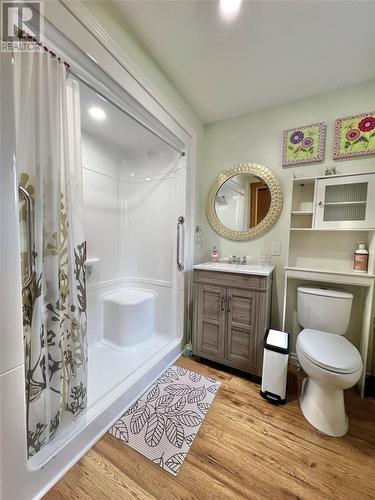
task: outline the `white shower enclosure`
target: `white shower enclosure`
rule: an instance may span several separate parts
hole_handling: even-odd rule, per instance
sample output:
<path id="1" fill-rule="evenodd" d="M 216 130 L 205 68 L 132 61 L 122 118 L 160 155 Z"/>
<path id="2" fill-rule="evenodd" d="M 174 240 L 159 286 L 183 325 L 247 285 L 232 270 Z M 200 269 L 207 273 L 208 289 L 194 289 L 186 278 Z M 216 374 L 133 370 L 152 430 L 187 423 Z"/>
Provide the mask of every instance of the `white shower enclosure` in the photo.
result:
<path id="1" fill-rule="evenodd" d="M 94 443 L 136 398 L 180 355 L 183 345 L 188 303 L 188 275 L 192 262 L 191 248 L 193 203 L 191 189 L 193 178 L 190 159 L 193 151 L 187 132 L 171 121 L 169 115 L 145 93 L 144 102 L 140 102 L 127 91 L 125 70 L 114 60 L 108 61 L 108 68 L 124 78 L 121 84 L 97 65 L 51 24 L 46 21 L 46 43 L 71 65 L 71 75 L 79 83 L 82 127 L 82 162 L 85 235 L 87 246 L 88 385 L 87 410 L 67 429 L 59 433 L 36 454 L 27 459 L 25 385 L 22 322 L 19 222 L 18 217 L 18 182 L 16 173 L 15 140 L 12 105 L 14 92 L 11 54 L 1 54 L 1 117 L 7 117 L 7 128 L 2 130 L 1 169 L 1 329 L 0 402 L 1 432 L 1 498 L 5 500 L 37 498 L 46 492 Z M 91 36 L 81 24 L 75 31 L 85 40 Z M 100 109 L 101 120 L 95 119 L 93 108 Z M 95 40 L 90 38 L 90 44 L 95 48 Z M 158 119 L 165 116 L 164 123 Z"/>
<path id="2" fill-rule="evenodd" d="M 87 285 L 89 354 L 88 405 L 103 405 L 111 396 L 111 392 L 123 383 L 127 376 L 158 353 L 179 347 L 183 335 L 184 273 L 178 268 L 177 259 L 183 266 L 184 255 L 183 240 L 185 236 L 184 224 L 178 224 L 178 217 L 185 217 L 186 193 L 186 156 L 168 144 L 86 86 L 81 83 L 82 155 L 85 225 L 87 244 Z M 90 112 L 101 109 L 104 117 L 101 121 L 93 119 Z"/>

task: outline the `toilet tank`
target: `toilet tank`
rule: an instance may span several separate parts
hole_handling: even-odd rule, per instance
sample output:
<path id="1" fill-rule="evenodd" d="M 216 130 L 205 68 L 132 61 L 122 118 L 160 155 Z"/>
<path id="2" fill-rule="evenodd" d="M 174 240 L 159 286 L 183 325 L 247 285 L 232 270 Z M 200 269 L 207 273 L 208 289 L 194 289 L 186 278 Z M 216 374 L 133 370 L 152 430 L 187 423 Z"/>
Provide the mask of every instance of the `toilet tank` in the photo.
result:
<path id="1" fill-rule="evenodd" d="M 305 328 L 314 329 L 341 335 L 346 333 L 349 323 L 352 305 L 353 294 L 337 290 L 331 290 L 323 288 L 297 287 L 297 308 L 299 325 Z"/>

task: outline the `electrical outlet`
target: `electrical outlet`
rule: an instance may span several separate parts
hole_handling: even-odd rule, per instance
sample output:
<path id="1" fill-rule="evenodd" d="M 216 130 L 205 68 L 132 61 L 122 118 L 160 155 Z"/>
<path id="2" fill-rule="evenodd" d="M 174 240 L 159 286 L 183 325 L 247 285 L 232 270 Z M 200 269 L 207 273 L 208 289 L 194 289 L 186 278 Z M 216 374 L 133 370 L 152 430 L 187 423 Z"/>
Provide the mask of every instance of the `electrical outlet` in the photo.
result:
<path id="1" fill-rule="evenodd" d="M 281 242 L 272 242 L 271 245 L 271 255 L 274 256 L 279 256 L 281 253 Z"/>

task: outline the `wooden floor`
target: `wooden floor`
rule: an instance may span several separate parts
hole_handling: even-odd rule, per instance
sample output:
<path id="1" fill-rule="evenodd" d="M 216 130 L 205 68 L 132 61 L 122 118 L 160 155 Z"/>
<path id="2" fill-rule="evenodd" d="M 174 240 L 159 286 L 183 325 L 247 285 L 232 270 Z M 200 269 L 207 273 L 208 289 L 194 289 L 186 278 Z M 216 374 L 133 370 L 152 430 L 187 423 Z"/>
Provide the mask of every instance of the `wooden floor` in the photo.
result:
<path id="1" fill-rule="evenodd" d="M 259 386 L 238 372 L 222 369 L 215 365 L 181 358 L 177 364 L 221 380 L 221 387 L 177 477 L 172 476 L 115 438 L 107 434 L 82 458 L 44 498 L 48 500 L 67 499 L 216 499 L 264 498 L 269 499 L 297 498 L 310 499 L 375 499 L 375 400 L 362 400 L 353 392 L 347 393 L 347 410 L 350 420 L 350 430 L 345 437 L 337 439 L 323 436 L 309 425 L 302 415 L 295 395 L 291 395 L 285 407 L 275 407 L 259 397 Z"/>

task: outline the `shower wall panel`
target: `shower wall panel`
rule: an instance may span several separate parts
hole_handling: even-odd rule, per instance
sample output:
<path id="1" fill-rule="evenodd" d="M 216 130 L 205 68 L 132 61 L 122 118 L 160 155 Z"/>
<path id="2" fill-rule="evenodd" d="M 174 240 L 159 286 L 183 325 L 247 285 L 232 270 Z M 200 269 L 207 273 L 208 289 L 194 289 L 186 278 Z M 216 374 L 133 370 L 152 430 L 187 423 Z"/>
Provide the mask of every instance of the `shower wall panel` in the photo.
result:
<path id="1" fill-rule="evenodd" d="M 160 156 L 152 160 L 138 157 L 138 161 L 126 160 L 126 153 L 88 133 L 83 131 L 83 170 L 85 218 L 88 258 L 100 258 L 100 274 L 95 283 L 121 278 L 139 278 L 147 280 L 162 282 L 166 285 L 171 285 L 173 280 L 174 260 L 173 248 L 175 243 L 176 197 L 176 177 L 177 153 L 171 164 L 171 157 L 165 158 L 166 165 L 161 163 Z"/>
<path id="2" fill-rule="evenodd" d="M 167 336 L 179 336 L 181 328 L 177 328 L 177 318 L 180 314 L 176 296 L 176 289 L 179 285 L 176 275 L 176 224 L 177 216 L 184 212 L 186 183 L 185 169 L 179 168 L 179 155 L 174 152 L 147 155 L 147 141 L 143 144 L 146 152 L 138 151 L 137 155 L 121 150 L 118 145 L 114 145 L 84 130 L 82 134 L 83 145 L 82 149 L 85 225 L 88 255 L 88 259 L 98 258 L 100 262 L 98 275 L 88 283 L 88 328 L 90 345 L 102 340 L 102 326 L 101 296 L 106 292 L 126 286 L 143 288 L 152 290 L 157 294 L 156 305 L 156 331 Z"/>
<path id="3" fill-rule="evenodd" d="M 120 200 L 120 212 L 119 271 L 121 276 L 136 277 L 144 279 L 161 281 L 170 286 L 172 279 L 173 251 L 173 242 L 171 231 L 174 219 L 174 178 L 170 177 L 157 180 L 152 179 L 148 181 L 120 182 L 119 192 Z"/>
<path id="4" fill-rule="evenodd" d="M 118 176 L 117 157 L 113 148 L 87 133 L 82 133 L 82 152 L 85 230 L 86 234 L 88 258 L 100 258 L 100 274 L 96 280 L 101 282 L 116 279 L 118 274 Z"/>

